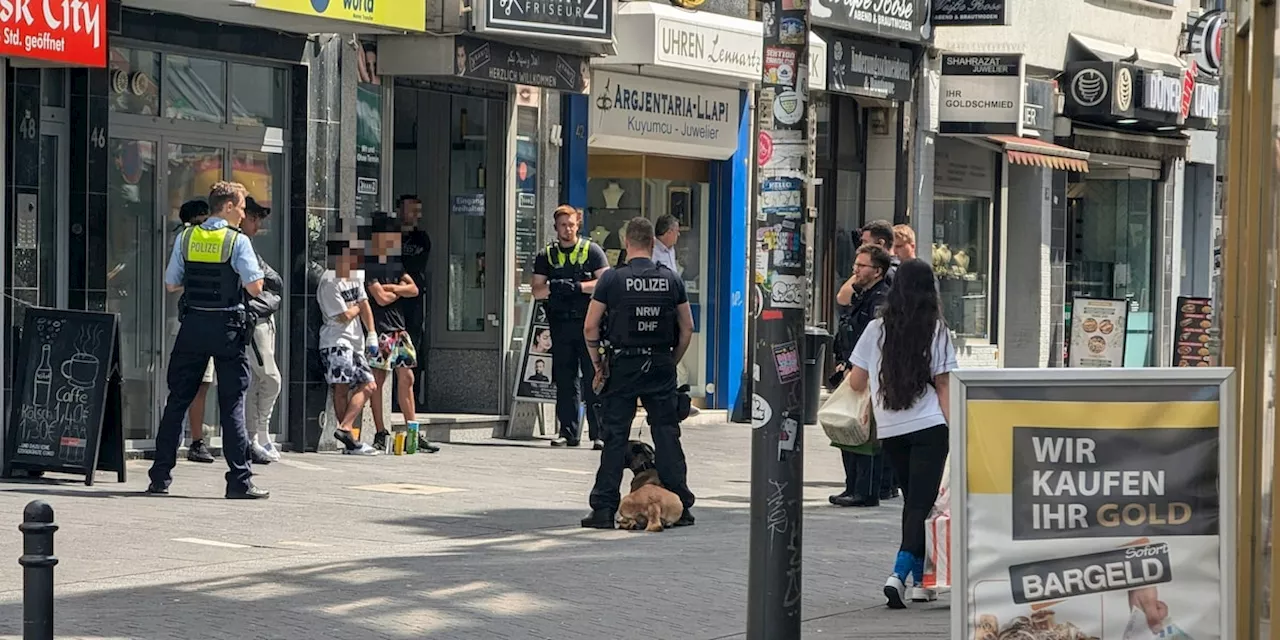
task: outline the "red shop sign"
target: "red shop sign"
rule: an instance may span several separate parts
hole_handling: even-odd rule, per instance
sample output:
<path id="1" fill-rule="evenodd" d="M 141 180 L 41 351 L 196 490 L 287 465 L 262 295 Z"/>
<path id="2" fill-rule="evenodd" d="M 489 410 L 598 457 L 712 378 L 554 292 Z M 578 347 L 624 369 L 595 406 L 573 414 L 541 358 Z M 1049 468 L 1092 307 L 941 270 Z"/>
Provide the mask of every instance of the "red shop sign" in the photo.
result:
<path id="1" fill-rule="evenodd" d="M 35 59 L 77 66 L 104 67 L 106 63 L 106 0 L 0 0 L 0 26 L 3 30 L 3 36 L 0 40 L 0 55 Z"/>

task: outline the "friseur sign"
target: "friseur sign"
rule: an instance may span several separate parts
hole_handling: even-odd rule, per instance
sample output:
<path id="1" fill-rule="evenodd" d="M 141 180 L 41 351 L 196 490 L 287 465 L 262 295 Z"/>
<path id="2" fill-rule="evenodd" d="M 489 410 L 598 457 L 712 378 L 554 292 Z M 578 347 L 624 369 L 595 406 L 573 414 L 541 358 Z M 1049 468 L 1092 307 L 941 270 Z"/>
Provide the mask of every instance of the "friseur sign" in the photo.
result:
<path id="1" fill-rule="evenodd" d="M 913 42 L 922 42 L 929 39 L 931 29 L 929 25 L 930 0 L 813 0 L 810 11 L 812 25 L 879 36 L 886 39 Z"/>
<path id="2" fill-rule="evenodd" d="M 526 36 L 537 35 L 576 40 L 583 39 L 613 42 L 614 0 L 475 0 L 473 6 L 477 9 L 474 27 L 477 32 L 505 33 Z"/>
<path id="3" fill-rule="evenodd" d="M 577 56 L 461 36 L 456 36 L 455 42 L 454 72 L 456 76 L 514 84 L 528 85 L 569 92 L 582 93 L 587 91 L 590 69 L 585 58 Z"/>

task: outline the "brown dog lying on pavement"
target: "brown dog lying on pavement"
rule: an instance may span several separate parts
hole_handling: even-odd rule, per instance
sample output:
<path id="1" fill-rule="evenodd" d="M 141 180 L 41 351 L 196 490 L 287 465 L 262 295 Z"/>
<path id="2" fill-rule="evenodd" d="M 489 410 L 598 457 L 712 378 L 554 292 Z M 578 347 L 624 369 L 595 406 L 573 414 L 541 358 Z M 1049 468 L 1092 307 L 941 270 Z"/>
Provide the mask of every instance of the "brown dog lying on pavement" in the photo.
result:
<path id="1" fill-rule="evenodd" d="M 617 525 L 619 529 L 632 530 L 642 529 L 652 532 L 660 532 L 677 521 L 683 513 L 683 506 L 678 496 L 663 487 L 654 466 L 654 449 L 646 443 L 634 440 L 629 442 L 624 462 L 633 472 L 631 492 L 622 498 L 617 515 Z"/>

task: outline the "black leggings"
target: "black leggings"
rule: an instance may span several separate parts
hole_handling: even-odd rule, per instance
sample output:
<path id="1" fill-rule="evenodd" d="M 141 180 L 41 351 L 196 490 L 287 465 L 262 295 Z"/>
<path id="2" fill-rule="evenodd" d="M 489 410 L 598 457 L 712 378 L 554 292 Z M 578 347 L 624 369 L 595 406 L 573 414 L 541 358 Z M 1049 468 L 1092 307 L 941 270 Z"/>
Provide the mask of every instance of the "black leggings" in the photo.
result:
<path id="1" fill-rule="evenodd" d="M 908 552 L 919 558 L 924 558 L 926 553 L 925 522 L 937 498 L 949 448 L 949 428 L 944 424 L 899 436 L 887 438 L 882 441 L 884 454 L 889 457 L 904 496 L 901 550 Z"/>

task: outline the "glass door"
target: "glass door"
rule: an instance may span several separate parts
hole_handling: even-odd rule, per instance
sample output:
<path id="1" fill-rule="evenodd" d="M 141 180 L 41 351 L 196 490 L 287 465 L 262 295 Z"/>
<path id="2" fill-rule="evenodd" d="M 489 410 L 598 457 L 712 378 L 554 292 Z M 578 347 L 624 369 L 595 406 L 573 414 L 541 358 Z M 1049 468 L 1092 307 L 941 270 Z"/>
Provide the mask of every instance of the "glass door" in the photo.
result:
<path id="1" fill-rule="evenodd" d="M 144 440 L 152 438 L 157 419 L 157 380 L 161 379 L 162 345 L 159 341 L 157 302 L 164 293 L 162 282 L 163 263 L 160 259 L 165 235 L 158 225 L 158 140 L 135 137 L 111 137 L 108 149 L 111 161 L 108 171 L 107 311 L 119 314 L 125 439 Z"/>

